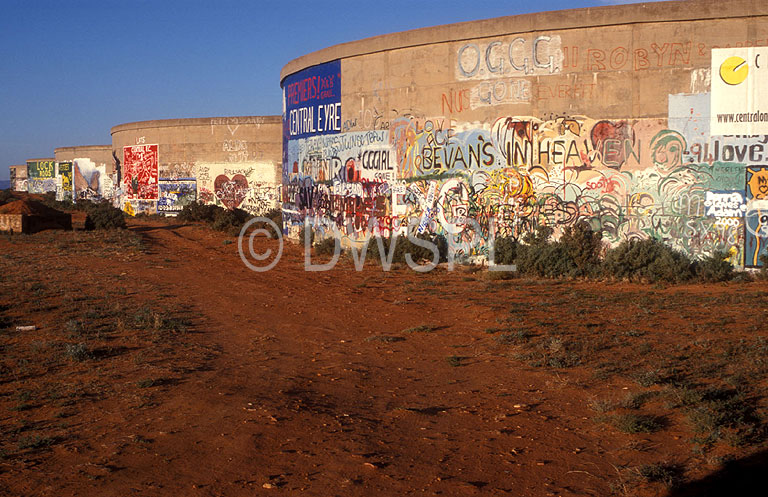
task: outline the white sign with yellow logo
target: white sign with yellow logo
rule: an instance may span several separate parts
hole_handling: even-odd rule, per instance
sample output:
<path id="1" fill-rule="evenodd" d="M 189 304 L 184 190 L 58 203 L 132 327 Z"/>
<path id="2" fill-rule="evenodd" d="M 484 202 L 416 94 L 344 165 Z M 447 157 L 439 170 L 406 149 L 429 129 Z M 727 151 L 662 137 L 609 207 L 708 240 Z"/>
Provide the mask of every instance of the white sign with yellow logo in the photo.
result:
<path id="1" fill-rule="evenodd" d="M 755 47 L 751 48 L 712 49 L 711 72 L 711 123 L 710 130 L 712 135 L 759 135 L 768 134 L 768 47 Z"/>

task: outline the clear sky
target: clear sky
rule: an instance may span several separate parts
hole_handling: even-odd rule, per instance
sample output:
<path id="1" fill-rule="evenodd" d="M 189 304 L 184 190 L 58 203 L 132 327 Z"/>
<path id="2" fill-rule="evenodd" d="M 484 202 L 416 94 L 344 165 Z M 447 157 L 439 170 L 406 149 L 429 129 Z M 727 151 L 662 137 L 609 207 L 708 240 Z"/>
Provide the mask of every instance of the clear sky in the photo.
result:
<path id="1" fill-rule="evenodd" d="M 540 0 L 536 1 L 502 0 L 385 0 L 381 2 L 340 0 L 313 1 L 231 0 L 0 0 L 0 180 L 9 178 L 8 165 L 21 164 L 28 158 L 52 157 L 55 147 L 111 143 L 110 128 L 121 123 L 154 119 L 243 115 L 276 115 L 281 113 L 280 69 L 295 57 L 329 46 L 381 34 L 444 24 L 535 12 L 631 2 L 620 0 Z"/>

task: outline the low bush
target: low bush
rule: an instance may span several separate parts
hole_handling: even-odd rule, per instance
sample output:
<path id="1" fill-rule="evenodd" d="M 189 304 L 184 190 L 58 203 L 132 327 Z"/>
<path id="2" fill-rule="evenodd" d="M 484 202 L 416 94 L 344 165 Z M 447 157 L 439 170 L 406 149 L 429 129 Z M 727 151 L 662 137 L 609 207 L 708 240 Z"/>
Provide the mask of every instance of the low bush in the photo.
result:
<path id="1" fill-rule="evenodd" d="M 406 236 L 396 236 L 388 238 L 376 237 L 371 237 L 368 243 L 366 257 L 379 262 L 386 260 L 391 251 L 394 250 L 391 261 L 394 263 L 406 263 L 406 254 L 410 254 L 414 264 L 424 260 L 433 261 L 434 254 L 430 248 L 424 247 L 412 241 Z M 447 240 L 442 235 L 428 234 L 425 233 L 415 236 L 419 240 L 432 243 L 437 247 L 438 253 L 438 262 L 447 262 L 448 252 L 448 247 Z M 382 255 L 380 246 L 384 249 L 385 253 Z"/>
<path id="2" fill-rule="evenodd" d="M 240 209 L 229 210 L 220 208 L 215 214 L 214 219 L 211 225 L 213 229 L 231 234 L 239 234 L 243 226 L 252 216 L 248 213 Z"/>
<path id="3" fill-rule="evenodd" d="M 234 235 L 238 235 L 244 224 L 253 217 L 246 211 L 239 209 L 230 210 L 211 204 L 207 204 L 196 202 L 184 206 L 177 219 L 184 222 L 202 222 L 207 224 L 213 229 Z"/>
<path id="4" fill-rule="evenodd" d="M 325 255 L 331 255 L 335 254 L 337 244 L 341 249 L 341 243 L 338 239 L 331 237 L 322 240 L 314 245 L 316 254 Z"/>
<path id="5" fill-rule="evenodd" d="M 494 263 L 498 265 L 507 265 L 514 264 L 517 257 L 518 241 L 511 237 L 501 237 L 495 239 L 494 248 Z"/>
<path id="6" fill-rule="evenodd" d="M 522 243 L 515 248 L 517 269 L 522 273 L 534 276 L 551 278 L 568 277 L 583 277 L 596 276 L 600 271 L 601 234 L 592 230 L 587 223 L 579 223 L 573 226 L 566 227 L 563 234 L 558 241 L 551 241 L 552 228 L 545 226 L 539 226 L 536 231 L 525 235 Z"/>
<path id="7" fill-rule="evenodd" d="M 603 262 L 603 268 L 606 275 L 619 279 L 646 282 L 664 282 L 677 283 L 690 280 L 694 275 L 694 266 L 692 262 L 686 255 L 655 239 L 651 238 L 643 240 L 638 240 L 623 241 L 616 247 L 608 251 Z"/>
<path id="8" fill-rule="evenodd" d="M 85 229 L 90 230 L 121 229 L 126 227 L 126 223 L 124 214 L 120 209 L 116 208 L 107 202 L 90 204 L 86 210 L 87 214 L 85 222 Z"/>
<path id="9" fill-rule="evenodd" d="M 707 282 L 719 282 L 731 280 L 734 276 L 734 270 L 733 265 L 729 262 L 727 252 L 721 251 L 717 251 L 711 255 L 694 263 L 694 270 L 697 278 L 702 281 Z"/>
<path id="10" fill-rule="evenodd" d="M 177 218 L 181 221 L 190 222 L 200 222 L 213 223 L 216 217 L 216 213 L 224 209 L 211 204 L 205 204 L 198 202 L 194 202 L 183 207 Z"/>
<path id="11" fill-rule="evenodd" d="M 15 198 L 11 190 L 7 189 L 5 190 L 0 190 L 0 206 L 15 200 Z"/>

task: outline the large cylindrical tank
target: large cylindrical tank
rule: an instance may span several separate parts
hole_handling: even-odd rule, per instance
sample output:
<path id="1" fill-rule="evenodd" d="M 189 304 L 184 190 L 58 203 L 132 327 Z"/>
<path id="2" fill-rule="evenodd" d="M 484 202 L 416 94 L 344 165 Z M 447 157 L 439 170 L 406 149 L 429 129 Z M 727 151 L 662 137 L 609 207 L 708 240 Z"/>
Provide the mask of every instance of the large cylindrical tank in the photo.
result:
<path id="1" fill-rule="evenodd" d="M 76 202 L 80 200 L 97 201 L 114 198 L 116 182 L 116 164 L 111 145 L 86 145 L 80 146 L 57 147 L 54 152 L 57 165 L 57 197 L 61 200 L 71 197 Z"/>
<path id="2" fill-rule="evenodd" d="M 612 246 L 629 239 L 658 238 L 698 258 L 725 250 L 733 263 L 755 266 L 768 245 L 768 216 L 758 182 L 768 180 L 768 122 L 726 128 L 719 109 L 729 105 L 755 122 L 768 115 L 768 92 L 764 84 L 768 65 L 768 3 L 761 0 L 695 0 L 600 7 L 497 18 L 379 36 L 322 49 L 289 62 L 281 71 L 284 105 L 283 209 L 285 233 L 294 234 L 307 222 L 325 236 L 335 235 L 353 243 L 372 235 L 404 234 L 409 222 L 415 231 L 444 235 L 455 257 L 487 257 L 494 237 L 522 238 L 543 225 L 552 228 L 556 238 L 578 223 L 587 223 Z M 748 100 L 728 96 L 741 88 L 752 91 Z M 747 108 L 747 102 L 766 102 L 765 108 Z"/>
<path id="3" fill-rule="evenodd" d="M 184 205 L 198 200 L 231 209 L 240 208 L 257 215 L 279 207 L 281 142 L 280 137 L 281 121 L 279 116 L 241 116 L 227 117 L 156 120 L 122 124 L 112 128 L 112 152 L 118 161 L 118 171 L 124 209 L 132 213 L 151 212 L 173 214 L 181 210 Z"/>

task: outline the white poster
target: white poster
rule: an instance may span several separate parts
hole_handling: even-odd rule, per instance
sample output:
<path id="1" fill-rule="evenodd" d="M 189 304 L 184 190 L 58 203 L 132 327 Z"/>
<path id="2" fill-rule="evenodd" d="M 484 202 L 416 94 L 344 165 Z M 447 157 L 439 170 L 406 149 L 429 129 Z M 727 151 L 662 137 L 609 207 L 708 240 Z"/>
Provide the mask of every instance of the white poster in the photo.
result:
<path id="1" fill-rule="evenodd" d="M 712 50 L 711 71 L 711 134 L 716 135 L 761 135 L 768 134 L 768 47 L 754 47 L 752 48 L 729 48 Z"/>

